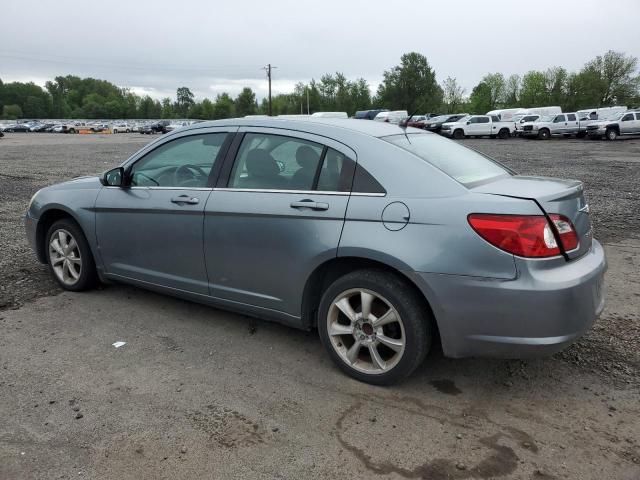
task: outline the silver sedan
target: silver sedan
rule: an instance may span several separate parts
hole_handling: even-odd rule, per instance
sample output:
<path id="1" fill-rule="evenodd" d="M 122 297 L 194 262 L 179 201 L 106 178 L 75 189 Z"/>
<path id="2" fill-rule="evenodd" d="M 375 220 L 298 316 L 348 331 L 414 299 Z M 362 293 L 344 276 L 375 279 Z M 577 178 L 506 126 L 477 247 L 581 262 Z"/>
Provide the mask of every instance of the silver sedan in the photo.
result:
<path id="1" fill-rule="evenodd" d="M 25 220 L 27 236 L 40 261 L 47 264 L 64 290 L 83 291 L 103 280 L 119 281 L 304 329 L 316 328 L 331 358 L 344 371 L 358 380 L 386 385 L 407 376 L 419 366 L 435 340 L 439 342 L 445 355 L 452 357 L 482 356 L 521 357 L 553 353 L 572 343 L 589 328 L 604 306 L 603 283 L 606 261 L 601 245 L 593 238 L 588 208 L 580 181 L 520 176 L 490 158 L 429 132 L 376 122 L 351 120 L 247 118 L 198 123 L 161 137 L 101 176 L 79 178 L 40 190 L 31 200 Z"/>

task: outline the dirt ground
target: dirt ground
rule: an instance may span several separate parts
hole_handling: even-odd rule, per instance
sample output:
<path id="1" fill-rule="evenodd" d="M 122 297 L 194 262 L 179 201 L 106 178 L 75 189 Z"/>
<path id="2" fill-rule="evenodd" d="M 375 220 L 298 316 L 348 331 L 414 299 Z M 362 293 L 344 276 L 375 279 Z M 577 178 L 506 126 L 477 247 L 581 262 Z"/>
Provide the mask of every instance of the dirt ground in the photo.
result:
<path id="1" fill-rule="evenodd" d="M 607 308 L 590 333 L 563 353 L 536 361 L 449 360 L 436 350 L 408 381 L 392 388 L 373 387 L 350 380 L 335 369 L 323 351 L 315 332 L 304 332 L 115 284 L 84 294 L 62 293 L 26 245 L 21 218 L 32 194 L 41 187 L 76 176 L 95 173 L 116 165 L 151 139 L 140 134 L 87 136 L 7 134 L 0 143 L 0 480 L 79 478 L 119 479 L 234 478 L 417 478 L 440 479 L 499 478 L 640 479 L 640 140 L 597 142 L 585 140 L 467 140 L 463 143 L 491 155 L 521 173 L 583 179 L 597 238 L 604 243 L 608 255 Z M 126 345 L 114 349 L 115 341 L 126 341 Z"/>

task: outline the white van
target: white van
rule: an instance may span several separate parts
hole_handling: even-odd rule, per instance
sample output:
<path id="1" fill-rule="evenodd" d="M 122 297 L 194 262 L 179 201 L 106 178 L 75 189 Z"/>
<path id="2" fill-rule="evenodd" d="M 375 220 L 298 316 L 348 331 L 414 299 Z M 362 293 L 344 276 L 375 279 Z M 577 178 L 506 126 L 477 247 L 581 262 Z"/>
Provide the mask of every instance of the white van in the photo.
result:
<path id="1" fill-rule="evenodd" d="M 345 112 L 315 112 L 315 113 L 311 115 L 311 117 L 328 118 L 338 118 L 347 119 L 348 117 L 347 113 Z"/>
<path id="2" fill-rule="evenodd" d="M 627 111 L 628 108 L 625 106 L 616 106 L 614 107 L 609 107 L 597 108 L 578 110 L 579 118 L 585 118 L 589 120 L 601 120 L 611 118 L 617 114 Z"/>
<path id="3" fill-rule="evenodd" d="M 401 111 L 385 111 L 378 113 L 374 119 L 376 121 L 386 122 L 394 124 L 399 124 L 403 120 L 408 119 L 408 113 L 405 109 Z"/>

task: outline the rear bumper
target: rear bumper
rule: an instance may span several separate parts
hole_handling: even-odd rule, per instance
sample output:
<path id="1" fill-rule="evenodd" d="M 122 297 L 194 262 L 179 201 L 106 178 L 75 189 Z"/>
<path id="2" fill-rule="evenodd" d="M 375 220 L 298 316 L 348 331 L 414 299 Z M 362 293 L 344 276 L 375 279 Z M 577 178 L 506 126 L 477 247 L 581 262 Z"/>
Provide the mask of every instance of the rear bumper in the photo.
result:
<path id="1" fill-rule="evenodd" d="M 594 240 L 590 251 L 578 259 L 568 262 L 561 258 L 553 260 L 541 261 L 517 259 L 518 275 L 516 279 L 508 280 L 424 273 L 415 273 L 415 279 L 431 303 L 438 325 L 445 355 L 452 357 L 487 356 L 492 357 L 523 358 L 549 355 L 561 350 L 575 341 L 588 330 L 604 308 L 604 275 L 607 265 L 602 246 Z"/>

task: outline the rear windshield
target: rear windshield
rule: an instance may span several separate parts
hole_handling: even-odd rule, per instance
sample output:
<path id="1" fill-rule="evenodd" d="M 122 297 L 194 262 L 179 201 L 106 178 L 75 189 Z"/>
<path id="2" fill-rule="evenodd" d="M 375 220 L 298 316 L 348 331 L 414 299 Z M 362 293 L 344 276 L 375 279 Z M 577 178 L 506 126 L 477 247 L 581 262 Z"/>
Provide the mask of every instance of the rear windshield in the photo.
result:
<path id="1" fill-rule="evenodd" d="M 470 188 L 494 179 L 512 175 L 508 169 L 495 161 L 475 151 L 465 147 L 455 142 L 436 135 L 426 134 L 391 135 L 382 138 L 382 139 L 412 153 L 433 165 L 468 188 Z"/>

